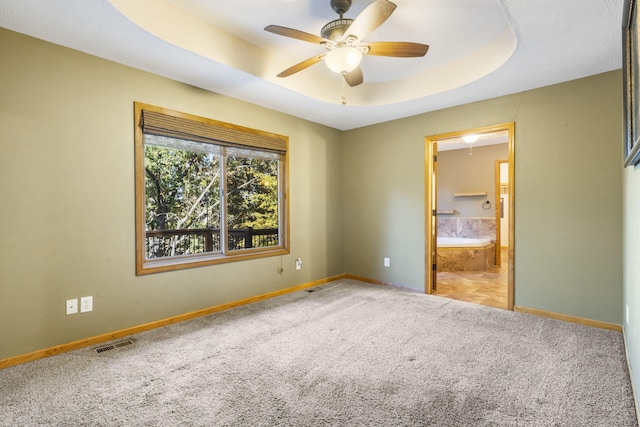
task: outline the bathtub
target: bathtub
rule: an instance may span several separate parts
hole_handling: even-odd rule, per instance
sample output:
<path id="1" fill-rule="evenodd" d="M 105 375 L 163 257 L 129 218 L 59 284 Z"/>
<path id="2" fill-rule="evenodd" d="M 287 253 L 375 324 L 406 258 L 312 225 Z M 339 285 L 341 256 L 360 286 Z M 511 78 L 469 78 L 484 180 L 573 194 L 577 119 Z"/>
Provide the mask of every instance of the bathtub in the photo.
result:
<path id="1" fill-rule="evenodd" d="M 452 238 L 448 237 L 438 237 L 437 242 L 437 271 L 447 272 L 466 271 L 483 271 L 488 270 L 493 267 L 495 259 L 495 244 L 489 239 Z"/>
<path id="2" fill-rule="evenodd" d="M 492 244 L 492 241 L 489 239 L 475 239 L 469 238 L 447 237 L 437 237 L 437 244 L 438 248 L 451 248 L 455 247 L 464 248 L 469 248 L 484 247 Z"/>

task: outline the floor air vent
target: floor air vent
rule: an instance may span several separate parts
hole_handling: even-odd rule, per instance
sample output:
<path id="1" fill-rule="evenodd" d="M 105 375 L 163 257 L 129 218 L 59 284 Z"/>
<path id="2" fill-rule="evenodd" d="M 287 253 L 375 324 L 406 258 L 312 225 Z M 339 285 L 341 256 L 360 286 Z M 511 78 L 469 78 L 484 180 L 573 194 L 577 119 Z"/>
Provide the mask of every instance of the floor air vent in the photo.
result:
<path id="1" fill-rule="evenodd" d="M 134 341 L 129 339 L 130 340 L 126 340 L 110 344 L 108 344 L 95 348 L 96 353 L 102 353 L 107 351 L 119 349 L 119 348 L 131 345 L 135 342 Z"/>

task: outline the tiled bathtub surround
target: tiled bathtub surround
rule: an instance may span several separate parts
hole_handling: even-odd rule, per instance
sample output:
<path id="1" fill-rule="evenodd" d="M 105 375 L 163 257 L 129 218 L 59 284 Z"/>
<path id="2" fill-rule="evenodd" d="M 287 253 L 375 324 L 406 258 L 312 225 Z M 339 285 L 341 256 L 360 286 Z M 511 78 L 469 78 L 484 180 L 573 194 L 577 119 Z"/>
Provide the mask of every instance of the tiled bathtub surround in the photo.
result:
<path id="1" fill-rule="evenodd" d="M 438 217 L 438 237 L 455 237 L 481 239 L 485 238 L 495 241 L 496 237 L 496 219 L 494 218 Z"/>
<path id="2" fill-rule="evenodd" d="M 462 271 L 483 271 L 488 270 L 493 267 L 495 255 L 495 245 L 493 244 L 480 248 L 438 248 L 437 255 L 437 270 L 449 272 Z"/>
<path id="3" fill-rule="evenodd" d="M 482 271 L 490 269 L 493 266 L 495 258 L 495 244 L 484 248 L 438 248 L 437 255 L 437 270 L 450 272 L 461 271 Z M 438 217 L 438 237 L 450 237 L 480 239 L 491 239 L 494 243 L 496 239 L 496 222 L 495 218 L 449 217 Z"/>

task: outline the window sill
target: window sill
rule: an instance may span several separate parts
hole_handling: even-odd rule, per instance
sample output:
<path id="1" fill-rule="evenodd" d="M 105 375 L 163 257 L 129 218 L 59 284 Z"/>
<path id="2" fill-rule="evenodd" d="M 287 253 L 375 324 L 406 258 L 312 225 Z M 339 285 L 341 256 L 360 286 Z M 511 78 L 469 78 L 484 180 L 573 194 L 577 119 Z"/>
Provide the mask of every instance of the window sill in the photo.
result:
<path id="1" fill-rule="evenodd" d="M 136 275 L 143 275 L 169 271 L 172 271 L 219 264 L 284 255 L 289 254 L 290 250 L 282 247 L 271 248 L 267 249 L 254 249 L 238 251 L 228 255 L 223 255 L 219 253 L 211 254 L 204 254 L 166 258 L 154 260 L 144 260 L 141 265 L 136 265 Z"/>

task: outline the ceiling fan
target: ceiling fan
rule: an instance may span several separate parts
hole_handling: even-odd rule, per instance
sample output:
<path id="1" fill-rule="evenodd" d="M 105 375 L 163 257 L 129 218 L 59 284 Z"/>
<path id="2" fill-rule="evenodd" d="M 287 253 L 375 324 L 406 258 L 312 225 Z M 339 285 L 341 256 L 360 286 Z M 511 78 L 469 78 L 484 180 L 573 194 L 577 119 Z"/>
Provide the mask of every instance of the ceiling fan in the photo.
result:
<path id="1" fill-rule="evenodd" d="M 321 30 L 321 37 L 306 32 L 281 26 L 271 25 L 264 27 L 266 31 L 276 34 L 324 46 L 328 51 L 307 59 L 281 72 L 277 77 L 286 77 L 303 70 L 323 60 L 332 71 L 343 75 L 345 81 L 352 87 L 361 84 L 364 80 L 360 62 L 363 55 L 394 57 L 423 57 L 427 52 L 430 46 L 424 44 L 409 42 L 364 42 L 365 38 L 389 18 L 397 6 L 389 0 L 375 0 L 368 6 L 354 19 L 343 18 L 343 16 L 351 6 L 352 0 L 331 0 L 330 4 L 333 10 L 339 15 L 339 19 L 327 23 Z"/>

